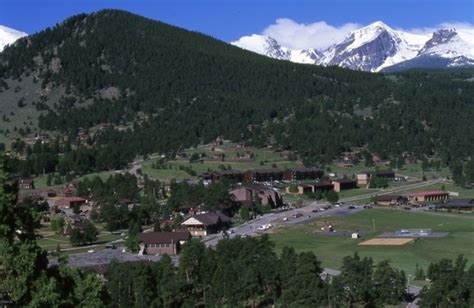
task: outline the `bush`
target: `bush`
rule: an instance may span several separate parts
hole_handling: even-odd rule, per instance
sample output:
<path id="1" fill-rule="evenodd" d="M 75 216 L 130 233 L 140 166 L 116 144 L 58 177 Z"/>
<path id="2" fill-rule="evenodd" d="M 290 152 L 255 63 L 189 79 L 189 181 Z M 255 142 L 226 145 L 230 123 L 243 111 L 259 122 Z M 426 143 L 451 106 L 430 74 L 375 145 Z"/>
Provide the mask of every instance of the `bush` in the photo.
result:
<path id="1" fill-rule="evenodd" d="M 338 193 L 333 190 L 329 190 L 326 197 L 327 201 L 334 204 L 335 203 L 339 200 L 339 198 Z"/>

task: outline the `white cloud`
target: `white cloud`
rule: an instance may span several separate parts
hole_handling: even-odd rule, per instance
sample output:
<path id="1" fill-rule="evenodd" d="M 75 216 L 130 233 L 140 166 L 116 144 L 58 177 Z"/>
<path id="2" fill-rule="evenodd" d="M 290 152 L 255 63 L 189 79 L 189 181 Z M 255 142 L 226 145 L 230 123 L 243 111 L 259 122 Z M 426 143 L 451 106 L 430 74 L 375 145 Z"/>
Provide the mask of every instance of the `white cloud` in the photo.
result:
<path id="1" fill-rule="evenodd" d="M 273 37 L 281 45 L 293 49 L 305 49 L 309 48 L 324 49 L 334 44 L 342 41 L 350 32 L 363 27 L 363 25 L 355 23 L 347 23 L 340 26 L 334 26 L 322 21 L 306 24 L 302 23 L 298 23 L 291 19 L 287 18 L 278 18 L 275 22 L 264 29 L 261 34 Z M 467 22 L 459 22 L 453 21 L 451 22 L 445 22 L 431 27 L 427 27 L 404 29 L 397 27 L 394 29 L 414 34 L 430 34 L 439 29 L 450 29 L 454 28 L 467 34 L 474 34 L 474 24 Z"/>
<path id="2" fill-rule="evenodd" d="M 332 26 L 323 21 L 311 23 L 309 24 L 299 23 L 287 18 L 281 18 L 276 20 L 275 24 L 268 26 L 261 34 L 273 37 L 283 46 L 293 49 L 301 49 L 312 48 L 323 49 L 328 47 L 333 44 L 341 41 L 352 31 L 362 26 L 360 24 L 352 23 L 347 23 L 339 27 Z"/>
<path id="3" fill-rule="evenodd" d="M 474 31 L 474 24 L 472 24 L 468 22 L 457 22 L 453 21 L 455 22 L 444 22 L 437 25 L 431 27 L 427 27 L 415 28 L 405 29 L 397 28 L 397 30 L 405 31 L 406 32 L 416 34 L 431 34 L 436 31 L 440 29 L 455 29 L 459 31 L 466 31 L 470 32 Z"/>

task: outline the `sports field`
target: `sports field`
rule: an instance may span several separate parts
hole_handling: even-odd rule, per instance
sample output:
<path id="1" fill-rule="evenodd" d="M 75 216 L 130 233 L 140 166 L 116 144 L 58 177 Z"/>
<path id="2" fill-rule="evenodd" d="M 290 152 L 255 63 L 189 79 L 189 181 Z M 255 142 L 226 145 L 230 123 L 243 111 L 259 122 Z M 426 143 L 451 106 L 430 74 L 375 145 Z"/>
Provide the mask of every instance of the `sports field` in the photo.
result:
<path id="1" fill-rule="evenodd" d="M 363 242 L 359 242 L 359 245 L 380 246 L 398 246 L 407 244 L 411 243 L 416 240 L 413 238 L 374 238 Z"/>
<path id="2" fill-rule="evenodd" d="M 417 263 L 426 269 L 430 262 L 439 260 L 443 258 L 454 258 L 461 254 L 468 258 L 471 264 L 474 263 L 474 214 L 452 214 L 418 213 L 400 210 L 380 209 L 368 209 L 352 215 L 341 217 L 334 217 L 319 219 L 307 224 L 286 227 L 271 235 L 272 239 L 276 246 L 277 250 L 281 250 L 284 246 L 292 246 L 298 251 L 313 251 L 322 262 L 323 266 L 336 269 L 340 267 L 343 257 L 352 254 L 357 251 L 361 256 L 371 256 L 376 262 L 386 259 L 390 260 L 393 265 L 404 270 L 409 274 L 414 272 Z M 359 245 L 359 243 L 369 240 L 384 232 L 393 231 L 399 229 L 414 229 L 421 228 L 431 229 L 436 232 L 449 232 L 448 236 L 441 238 L 421 238 L 412 243 L 398 246 L 383 246 Z M 336 230 L 360 230 L 364 234 L 361 238 L 356 240 L 348 237 L 320 235 L 319 230 L 324 220 L 333 225 Z M 375 232 L 372 231 L 375 223 Z"/>

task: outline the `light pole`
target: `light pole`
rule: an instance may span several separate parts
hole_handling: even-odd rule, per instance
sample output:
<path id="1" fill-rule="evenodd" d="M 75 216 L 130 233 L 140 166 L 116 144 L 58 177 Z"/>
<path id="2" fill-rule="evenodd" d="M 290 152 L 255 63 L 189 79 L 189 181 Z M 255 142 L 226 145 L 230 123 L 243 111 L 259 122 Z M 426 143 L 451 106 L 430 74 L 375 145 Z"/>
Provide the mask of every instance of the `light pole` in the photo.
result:
<path id="1" fill-rule="evenodd" d="M 375 218 L 372 219 L 373 227 L 373 232 L 375 232 Z"/>

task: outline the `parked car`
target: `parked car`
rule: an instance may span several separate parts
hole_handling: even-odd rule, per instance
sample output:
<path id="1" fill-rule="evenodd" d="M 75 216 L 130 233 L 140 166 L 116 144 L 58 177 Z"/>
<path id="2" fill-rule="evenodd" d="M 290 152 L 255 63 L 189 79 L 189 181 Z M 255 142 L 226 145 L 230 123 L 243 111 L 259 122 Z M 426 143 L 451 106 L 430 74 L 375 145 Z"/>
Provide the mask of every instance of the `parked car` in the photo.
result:
<path id="1" fill-rule="evenodd" d="M 348 209 L 355 209 L 356 207 L 351 205 L 351 206 L 348 207 Z"/>
<path id="2" fill-rule="evenodd" d="M 321 210 L 317 209 L 313 209 L 312 212 L 315 213 L 319 212 Z"/>
<path id="3" fill-rule="evenodd" d="M 296 213 L 298 214 L 294 214 L 293 217 L 296 218 L 302 217 L 304 215 L 301 213 Z"/>

